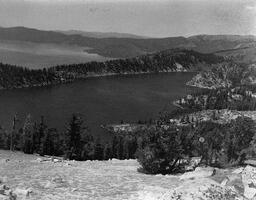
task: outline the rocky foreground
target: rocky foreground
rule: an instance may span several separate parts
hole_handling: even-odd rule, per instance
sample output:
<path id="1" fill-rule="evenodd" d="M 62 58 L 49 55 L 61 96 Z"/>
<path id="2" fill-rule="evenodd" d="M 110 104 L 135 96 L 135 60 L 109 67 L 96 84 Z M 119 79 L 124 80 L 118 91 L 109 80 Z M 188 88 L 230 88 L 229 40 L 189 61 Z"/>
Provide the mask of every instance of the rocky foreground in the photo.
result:
<path id="1" fill-rule="evenodd" d="M 170 188 L 176 187 L 180 182 L 178 176 L 155 176 L 142 174 L 137 172 L 139 165 L 136 160 L 125 160 L 121 161 L 117 160 L 105 161 L 85 161 L 81 162 L 75 161 L 64 161 L 57 159 L 53 160 L 33 155 L 29 155 L 18 152 L 14 153 L 7 151 L 0 151 L 0 200 L 6 199 L 10 199 L 10 193 L 17 195 L 17 199 L 25 199 L 23 198 L 38 200 L 40 199 L 45 200 L 62 200 L 66 199 L 71 200 L 107 200 L 140 199 L 141 192 L 148 188 L 153 188 L 156 195 L 166 191 Z"/>
<path id="2" fill-rule="evenodd" d="M 6 151 L 0 151 L 0 200 L 31 199 L 52 199 L 56 200 L 61 199 L 66 199 L 73 200 L 77 199 L 100 200 L 104 199 L 119 200 L 127 199 L 132 200 L 165 200 L 212 199 L 220 200 L 224 199 L 228 200 L 237 199 L 256 199 L 256 168 L 249 165 L 239 168 L 227 169 L 205 168 L 197 167 L 194 171 L 176 175 L 148 175 L 137 172 L 139 165 L 136 160 L 132 160 L 88 161 L 84 162 L 72 161 L 64 161 L 60 159 L 53 159 L 32 155 L 27 155 L 18 152 L 14 153 Z"/>

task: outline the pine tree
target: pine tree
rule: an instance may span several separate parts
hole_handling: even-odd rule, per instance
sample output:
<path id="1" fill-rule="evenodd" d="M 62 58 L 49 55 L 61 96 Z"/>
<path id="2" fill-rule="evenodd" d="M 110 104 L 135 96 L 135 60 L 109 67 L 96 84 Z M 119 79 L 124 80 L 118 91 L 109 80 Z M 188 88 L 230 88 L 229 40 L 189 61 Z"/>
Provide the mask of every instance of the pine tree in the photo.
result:
<path id="1" fill-rule="evenodd" d="M 117 158 L 119 159 L 123 159 L 123 138 L 121 137 L 118 138 L 117 151 Z"/>
<path id="2" fill-rule="evenodd" d="M 130 141 L 129 140 L 129 136 L 125 136 L 123 140 L 123 158 L 125 159 L 129 159 L 129 145 Z"/>
<path id="3" fill-rule="evenodd" d="M 84 144 L 83 149 L 81 155 L 81 159 L 84 160 L 94 160 L 95 149 L 95 145 L 93 141 L 89 141 L 91 142 L 86 142 L 88 143 Z"/>
<path id="4" fill-rule="evenodd" d="M 116 135 L 114 135 L 112 142 L 112 154 L 113 158 L 118 158 L 118 152 L 117 154 L 118 148 L 118 136 Z"/>
<path id="5" fill-rule="evenodd" d="M 33 147 L 33 142 L 34 144 L 33 137 L 33 126 L 32 121 L 30 113 L 25 120 L 25 122 L 23 128 L 23 152 L 26 153 L 32 154 L 34 150 Z"/>
<path id="6" fill-rule="evenodd" d="M 83 122 L 80 116 L 74 113 L 71 119 L 67 128 L 64 140 L 65 146 L 65 153 L 67 158 L 70 159 L 81 160 L 83 143 L 82 142 L 82 138 L 81 136 L 83 132 L 83 125 L 82 127 Z"/>
<path id="7" fill-rule="evenodd" d="M 135 153 L 137 149 L 137 142 L 135 137 L 131 135 L 126 135 L 123 139 L 123 158 L 126 159 L 130 159 L 135 157 Z"/>
<path id="8" fill-rule="evenodd" d="M 1 127 L 0 128 L 0 148 L 3 149 L 8 149 L 10 145 L 9 144 L 9 137 L 8 139 L 9 134 Z"/>
<path id="9" fill-rule="evenodd" d="M 101 143 L 99 139 L 98 138 L 95 145 L 95 149 L 94 158 L 96 160 L 103 160 L 104 156 L 104 147 Z"/>
<path id="10" fill-rule="evenodd" d="M 107 160 L 112 158 L 112 150 L 110 144 L 107 142 L 104 147 L 104 160 Z"/>
<path id="11" fill-rule="evenodd" d="M 14 150 L 15 142 L 16 130 L 17 116 L 15 115 L 13 119 L 13 122 L 12 131 L 10 131 L 10 150 L 13 151 Z"/>
<path id="12" fill-rule="evenodd" d="M 35 125 L 34 138 L 34 146 L 35 152 L 40 153 L 42 153 L 41 149 L 43 140 L 45 136 L 45 135 L 47 132 L 47 125 L 45 123 L 44 118 L 45 117 L 41 116 L 41 120 L 39 126 Z"/>
<path id="13" fill-rule="evenodd" d="M 40 147 L 40 154 L 43 155 L 54 155 L 54 144 L 52 135 L 52 131 L 50 130 L 48 130 L 45 134 L 41 141 L 42 141 Z"/>

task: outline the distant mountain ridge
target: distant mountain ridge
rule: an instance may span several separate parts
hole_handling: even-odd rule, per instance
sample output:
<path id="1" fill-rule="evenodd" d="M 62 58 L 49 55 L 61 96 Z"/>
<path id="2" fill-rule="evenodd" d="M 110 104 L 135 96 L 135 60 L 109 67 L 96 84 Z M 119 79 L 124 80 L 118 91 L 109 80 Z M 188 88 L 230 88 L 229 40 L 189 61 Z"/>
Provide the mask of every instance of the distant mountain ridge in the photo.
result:
<path id="1" fill-rule="evenodd" d="M 71 30 L 63 31 L 57 30 L 57 32 L 63 33 L 67 35 L 80 35 L 85 37 L 100 38 L 129 38 L 140 39 L 145 38 L 149 38 L 151 37 L 137 35 L 133 34 L 126 33 L 112 32 L 93 32 L 85 31 L 75 30 Z"/>
<path id="2" fill-rule="evenodd" d="M 198 35 L 187 37 L 192 40 L 198 39 L 199 40 L 206 40 L 210 41 L 209 40 L 213 41 L 220 40 L 237 41 L 239 41 L 243 40 L 244 42 L 248 41 L 246 42 L 251 42 L 256 40 L 256 36 L 252 35 L 214 35 L 200 34 L 202 35 Z"/>
<path id="3" fill-rule="evenodd" d="M 85 52 L 98 54 L 101 56 L 112 58 L 128 58 L 146 54 L 175 48 L 182 48 L 194 50 L 203 53 L 210 53 L 217 52 L 221 55 L 221 51 L 229 50 L 234 50 L 251 47 L 250 52 L 254 53 L 256 45 L 256 37 L 250 35 L 246 36 L 234 35 L 199 35 L 187 37 L 150 38 L 101 38 L 87 37 L 77 34 L 72 34 L 70 35 L 54 31 L 45 31 L 23 27 L 18 27 L 4 28 L 0 27 L 0 40 L 6 40 L 27 42 L 40 43 L 47 43 L 71 45 L 83 47 Z M 251 62 L 252 58 L 250 57 L 244 60 L 247 62 Z M 241 57 L 240 53 L 235 52 L 236 57 Z M 227 56 L 233 55 L 230 51 Z"/>

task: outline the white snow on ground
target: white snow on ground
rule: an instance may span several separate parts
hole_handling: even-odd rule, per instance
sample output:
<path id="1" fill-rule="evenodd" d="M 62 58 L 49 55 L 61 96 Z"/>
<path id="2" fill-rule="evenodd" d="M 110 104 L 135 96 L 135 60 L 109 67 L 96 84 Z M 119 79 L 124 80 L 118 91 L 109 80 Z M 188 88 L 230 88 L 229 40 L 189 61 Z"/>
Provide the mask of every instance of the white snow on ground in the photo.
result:
<path id="1" fill-rule="evenodd" d="M 24 189 L 32 188 L 32 192 L 29 199 L 58 200 L 73 200 L 77 199 L 94 200 L 140 200 L 138 199 L 153 200 L 160 199 L 162 195 L 172 188 L 177 187 L 180 182 L 179 177 L 170 175 L 166 176 L 160 175 L 148 175 L 137 172 L 139 165 L 136 160 L 128 160 L 122 161 L 118 160 L 106 161 L 91 161 L 79 162 L 75 161 L 65 162 L 40 162 L 36 160 L 39 156 L 31 155 L 26 155 L 19 152 L 11 153 L 7 151 L 0 151 L 0 179 L 13 190 L 17 188 Z"/>

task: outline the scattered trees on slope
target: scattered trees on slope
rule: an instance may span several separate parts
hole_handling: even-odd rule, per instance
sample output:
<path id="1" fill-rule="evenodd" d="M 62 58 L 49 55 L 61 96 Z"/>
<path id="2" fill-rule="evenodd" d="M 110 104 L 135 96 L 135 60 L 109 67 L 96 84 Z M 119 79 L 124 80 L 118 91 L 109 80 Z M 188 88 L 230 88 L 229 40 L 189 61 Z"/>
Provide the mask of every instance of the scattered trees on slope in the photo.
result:
<path id="1" fill-rule="evenodd" d="M 163 174 L 176 172 L 184 169 L 184 162 L 188 162 L 189 158 L 193 156 L 201 156 L 201 163 L 207 165 L 212 166 L 225 167 L 235 165 L 243 164 L 246 158 L 249 158 L 255 154 L 256 136 L 256 131 L 254 122 L 250 118 L 240 117 L 227 124 L 218 124 L 210 121 L 197 123 L 197 126 L 190 126 L 171 128 L 167 129 L 160 128 L 156 131 L 147 133 L 144 139 L 145 144 L 139 149 L 138 159 L 145 171 L 152 174 L 161 173 Z"/>
<path id="2" fill-rule="evenodd" d="M 62 156 L 67 159 L 82 160 L 104 160 L 112 158 L 123 159 L 135 158 L 136 146 L 136 139 L 128 135 L 126 136 L 114 136 L 113 142 L 105 143 L 101 142 L 99 139 L 95 140 L 84 123 L 81 114 L 74 114 L 66 126 L 66 130 L 62 132 L 58 132 L 55 128 L 48 128 L 43 117 L 42 116 L 39 124 L 35 123 L 29 114 L 26 118 L 23 127 L 19 128 L 14 134 L 5 130 L 1 127 L 0 132 L 0 149 L 10 149 L 10 144 L 11 134 L 13 134 L 13 150 L 18 150 L 28 154 L 36 153 L 42 155 L 47 155 Z"/>
<path id="3" fill-rule="evenodd" d="M 23 126 L 14 136 L 15 149 L 23 151 L 25 153 L 37 153 L 41 155 L 48 155 L 63 156 L 68 159 L 83 160 L 105 160 L 113 158 L 122 159 L 132 159 L 137 158 L 142 167 L 144 172 L 153 174 L 160 173 L 165 174 L 178 172 L 184 170 L 184 164 L 193 156 L 201 156 L 201 163 L 212 166 L 224 167 L 232 165 L 242 164 L 245 159 L 256 154 L 256 135 L 254 122 L 250 118 L 240 117 L 227 124 L 218 124 L 210 121 L 206 122 L 200 122 L 186 126 L 178 126 L 174 125 L 166 126 L 158 125 L 154 128 L 141 130 L 132 133 L 122 132 L 115 134 L 111 142 L 103 143 L 99 140 L 95 140 L 89 133 L 88 129 L 84 124 L 81 115 L 73 115 L 67 125 L 65 132 L 59 132 L 55 129 L 47 127 L 43 118 L 38 125 L 34 123 L 30 115 L 28 115 Z M 1 129 L 0 136 L 0 148 L 5 149 L 9 149 L 10 145 L 10 133 Z"/>

